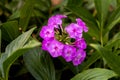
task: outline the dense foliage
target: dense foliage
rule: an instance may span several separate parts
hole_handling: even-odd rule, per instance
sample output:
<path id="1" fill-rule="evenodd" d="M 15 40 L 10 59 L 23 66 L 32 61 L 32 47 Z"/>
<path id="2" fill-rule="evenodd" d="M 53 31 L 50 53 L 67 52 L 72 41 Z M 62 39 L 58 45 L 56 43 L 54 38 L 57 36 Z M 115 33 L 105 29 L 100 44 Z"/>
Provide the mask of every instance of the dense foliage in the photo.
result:
<path id="1" fill-rule="evenodd" d="M 119 80 L 120 78 L 120 55 L 119 57 L 120 51 L 120 0 L 0 0 L 0 80 L 109 80 Z M 88 28 L 88 32 L 83 34 L 84 39 L 87 44 L 87 49 L 85 46 L 86 56 L 86 57 L 84 61 L 80 64 L 76 66 L 74 66 L 70 61 L 68 64 L 66 57 L 62 58 L 57 56 L 57 58 L 53 58 L 49 53 L 49 52 L 45 51 L 41 48 L 43 39 L 41 38 L 39 34 L 43 27 L 47 24 L 50 17 L 57 14 L 59 14 L 66 15 L 68 19 L 64 20 L 63 26 L 67 26 L 69 24 L 67 23 L 75 22 L 75 19 L 78 18 L 82 19 L 85 23 Z M 66 47 L 65 50 L 71 48 L 71 52 L 73 47 Z M 74 35 L 74 33 L 70 33 L 70 35 Z M 73 26 L 75 26 L 73 24 L 68 27 Z M 73 52 L 75 51 L 73 48 Z M 70 32 L 69 30 L 68 33 Z"/>

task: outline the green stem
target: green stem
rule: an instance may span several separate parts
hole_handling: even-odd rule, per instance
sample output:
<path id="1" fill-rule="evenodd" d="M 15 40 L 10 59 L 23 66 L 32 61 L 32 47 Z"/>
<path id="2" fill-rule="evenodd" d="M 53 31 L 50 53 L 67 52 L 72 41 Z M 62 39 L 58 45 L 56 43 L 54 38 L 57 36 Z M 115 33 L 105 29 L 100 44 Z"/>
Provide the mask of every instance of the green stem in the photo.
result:
<path id="1" fill-rule="evenodd" d="M 100 38 L 101 46 L 103 46 L 103 23 L 101 23 L 100 34 Z"/>
<path id="2" fill-rule="evenodd" d="M 100 34 L 100 38 L 101 46 L 103 46 L 103 41 L 102 30 L 101 30 Z"/>

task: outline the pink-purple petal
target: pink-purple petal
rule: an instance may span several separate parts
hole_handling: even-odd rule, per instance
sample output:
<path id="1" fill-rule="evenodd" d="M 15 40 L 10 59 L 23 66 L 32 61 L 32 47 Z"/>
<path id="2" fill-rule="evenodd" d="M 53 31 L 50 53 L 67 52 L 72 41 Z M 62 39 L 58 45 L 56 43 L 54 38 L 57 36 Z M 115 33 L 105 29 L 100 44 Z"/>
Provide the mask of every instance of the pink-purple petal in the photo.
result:
<path id="1" fill-rule="evenodd" d="M 84 32 L 88 32 L 88 28 L 84 22 L 79 18 L 76 19 L 78 25 L 82 27 Z"/>
<path id="2" fill-rule="evenodd" d="M 82 38 L 82 34 L 83 30 L 82 29 L 78 24 L 72 23 L 65 28 L 66 32 L 68 32 L 68 33 L 71 38 L 76 38 L 74 39 L 81 38 Z"/>
<path id="3" fill-rule="evenodd" d="M 50 39 L 46 39 L 42 41 L 42 49 L 47 51 L 49 47 L 49 46 L 54 39 L 55 38 L 48 38 Z"/>
<path id="4" fill-rule="evenodd" d="M 58 57 L 62 55 L 62 53 L 64 45 L 60 42 L 56 40 L 53 40 L 49 46 L 48 49 L 48 51 L 52 57 Z"/>
<path id="5" fill-rule="evenodd" d="M 77 53 L 75 57 L 72 62 L 73 62 L 73 65 L 76 66 L 77 66 L 83 62 L 86 56 L 86 52 L 84 50 L 80 49 L 77 51 Z"/>
<path id="6" fill-rule="evenodd" d="M 63 24 L 62 23 L 62 18 L 66 18 L 68 16 L 58 14 L 57 15 L 51 16 L 48 21 L 48 25 L 54 27 L 55 28 L 59 28 L 59 25 Z"/>
<path id="7" fill-rule="evenodd" d="M 54 29 L 51 27 L 47 26 L 43 26 L 40 32 L 40 37 L 44 39 L 48 39 L 52 37 L 54 37 Z"/>
<path id="8" fill-rule="evenodd" d="M 85 38 L 80 38 L 82 39 L 77 39 L 74 43 L 74 44 L 77 48 L 86 49 L 87 47 L 87 45 L 84 39 Z"/>
<path id="9" fill-rule="evenodd" d="M 72 60 L 76 54 L 76 48 L 70 45 L 65 45 L 63 51 L 62 56 L 66 61 L 67 62 L 73 61 Z"/>

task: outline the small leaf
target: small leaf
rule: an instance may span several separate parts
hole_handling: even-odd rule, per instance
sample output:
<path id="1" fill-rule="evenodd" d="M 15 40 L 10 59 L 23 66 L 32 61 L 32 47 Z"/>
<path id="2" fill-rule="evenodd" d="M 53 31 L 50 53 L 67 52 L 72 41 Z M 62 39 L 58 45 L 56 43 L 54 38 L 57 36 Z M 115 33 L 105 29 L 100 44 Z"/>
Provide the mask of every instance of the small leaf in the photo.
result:
<path id="1" fill-rule="evenodd" d="M 110 68 L 114 71 L 119 75 L 120 75 L 120 60 L 119 56 L 115 55 L 117 54 L 112 53 L 112 51 L 104 47 L 99 46 L 101 45 L 95 44 L 89 44 L 94 48 L 95 48 L 98 52 L 106 61 Z"/>
<path id="2" fill-rule="evenodd" d="M 19 36 L 20 32 L 19 31 L 18 22 L 16 21 L 9 21 L 2 24 L 2 30 L 1 28 L 2 32 L 2 36 L 4 36 L 3 39 L 7 41 L 11 41 L 15 39 L 15 38 Z"/>
<path id="3" fill-rule="evenodd" d="M 100 23 L 100 26 L 103 27 L 106 20 L 109 8 L 111 0 L 94 0 L 96 9 L 97 11 L 98 19 Z"/>
<path id="4" fill-rule="evenodd" d="M 19 18 L 20 16 L 20 10 L 18 10 L 14 12 L 9 18 L 9 20 L 13 20 Z"/>
<path id="5" fill-rule="evenodd" d="M 42 51 L 40 47 L 35 47 L 37 48 L 34 48 L 30 50 L 25 54 L 24 53 L 23 59 L 24 57 L 25 64 L 30 73 L 33 75 L 36 80 L 55 80 L 55 71 L 54 66 L 50 57 L 48 53 L 46 53 L 43 51 Z"/>
<path id="6" fill-rule="evenodd" d="M 89 69 L 78 74 L 70 80 L 108 80 L 108 79 L 116 76 L 118 75 L 111 70 L 98 68 L 93 68 L 95 69 Z"/>
<path id="7" fill-rule="evenodd" d="M 109 33 L 109 32 L 120 20 L 120 7 L 118 7 L 112 14 L 109 18 L 108 21 L 107 25 L 104 31 L 106 32 L 104 32 L 105 34 Z"/>

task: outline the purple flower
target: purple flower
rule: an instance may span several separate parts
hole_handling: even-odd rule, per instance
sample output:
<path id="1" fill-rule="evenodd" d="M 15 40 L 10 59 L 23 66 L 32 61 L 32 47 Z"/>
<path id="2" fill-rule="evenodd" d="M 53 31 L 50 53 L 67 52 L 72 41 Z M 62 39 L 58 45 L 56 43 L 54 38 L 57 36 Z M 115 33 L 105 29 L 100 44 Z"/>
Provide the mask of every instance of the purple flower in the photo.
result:
<path id="1" fill-rule="evenodd" d="M 78 25 L 83 28 L 84 33 L 85 32 L 88 32 L 88 28 L 84 22 L 79 18 L 76 19 Z"/>
<path id="2" fill-rule="evenodd" d="M 83 31 L 86 32 L 88 31 L 88 28 L 84 22 L 79 18 L 76 19 L 76 23 L 70 23 L 67 27 L 66 25 L 65 30 L 63 30 L 62 25 L 62 19 L 67 17 L 67 16 L 59 14 L 52 16 L 49 18 L 47 26 L 43 26 L 39 34 L 42 39 L 43 37 L 42 45 L 42 49 L 48 51 L 51 56 L 54 57 L 59 57 L 59 56 L 63 57 L 66 61 L 67 62 L 68 62 L 72 61 L 73 65 L 76 66 L 77 66 L 82 63 L 86 56 L 86 52 L 83 50 L 86 49 L 87 45 L 83 37 L 82 36 Z M 67 32 L 68 34 L 68 35 L 66 34 Z"/>
<path id="3" fill-rule="evenodd" d="M 63 50 L 62 57 L 68 62 L 72 60 L 76 54 L 76 48 L 70 45 L 65 45 Z"/>
<path id="4" fill-rule="evenodd" d="M 52 27 L 48 26 L 43 26 L 40 32 L 40 36 L 44 39 L 50 39 L 48 38 L 54 37 L 54 29 Z"/>
<path id="5" fill-rule="evenodd" d="M 76 66 L 77 66 L 83 62 L 86 56 L 86 52 L 82 49 L 79 49 L 79 51 L 78 49 L 75 57 L 72 61 L 75 67 Z"/>
<path id="6" fill-rule="evenodd" d="M 55 15 L 49 18 L 48 23 L 48 25 L 54 27 L 55 28 L 59 28 L 58 24 L 59 25 L 61 26 L 62 22 L 62 18 L 66 18 L 68 16 L 58 14 L 56 15 Z"/>
<path id="7" fill-rule="evenodd" d="M 52 57 L 57 57 L 62 55 L 62 53 L 64 45 L 60 42 L 56 40 L 53 40 L 50 44 L 48 48 L 48 51 Z"/>
<path id="8" fill-rule="evenodd" d="M 82 36 L 83 29 L 77 24 L 73 23 L 72 23 L 65 28 L 65 29 L 68 33 L 71 38 L 75 38 L 75 39 L 83 37 Z"/>
<path id="9" fill-rule="evenodd" d="M 46 39 L 42 41 L 42 49 L 44 50 L 48 50 L 48 48 L 51 43 L 54 39 L 55 38 L 48 38 L 50 39 Z"/>
<path id="10" fill-rule="evenodd" d="M 80 38 L 82 39 L 77 39 L 74 43 L 74 44 L 77 48 L 86 49 L 87 45 L 84 39 L 85 38 Z"/>

